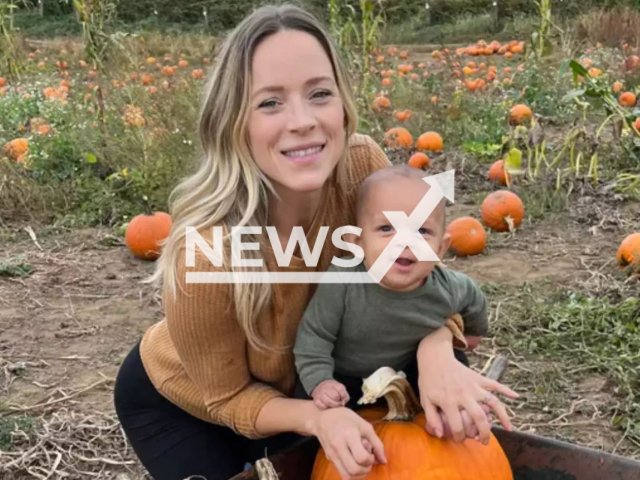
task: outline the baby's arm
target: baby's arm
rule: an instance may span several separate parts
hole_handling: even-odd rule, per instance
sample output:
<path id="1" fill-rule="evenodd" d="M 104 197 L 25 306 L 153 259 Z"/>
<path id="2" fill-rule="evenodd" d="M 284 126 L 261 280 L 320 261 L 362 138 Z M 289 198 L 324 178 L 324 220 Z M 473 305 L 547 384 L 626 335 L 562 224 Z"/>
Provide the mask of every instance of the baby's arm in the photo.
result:
<path id="1" fill-rule="evenodd" d="M 480 342 L 482 336 L 486 334 L 488 330 L 488 300 L 480 288 L 471 278 L 464 274 L 457 272 L 453 272 L 456 285 L 455 291 L 457 292 L 456 296 L 457 312 L 462 318 L 464 326 L 464 337 L 467 342 L 468 350 L 472 350 L 476 348 Z"/>
<path id="2" fill-rule="evenodd" d="M 327 284 L 318 284 L 318 289 L 308 305 L 298 329 L 296 340 L 294 347 L 295 363 L 301 382 L 307 394 L 315 399 L 314 390 L 325 381 L 333 381 L 334 363 L 332 353 L 344 312 L 345 304 L 346 284 Z M 325 387 L 317 394 L 330 390 Z"/>

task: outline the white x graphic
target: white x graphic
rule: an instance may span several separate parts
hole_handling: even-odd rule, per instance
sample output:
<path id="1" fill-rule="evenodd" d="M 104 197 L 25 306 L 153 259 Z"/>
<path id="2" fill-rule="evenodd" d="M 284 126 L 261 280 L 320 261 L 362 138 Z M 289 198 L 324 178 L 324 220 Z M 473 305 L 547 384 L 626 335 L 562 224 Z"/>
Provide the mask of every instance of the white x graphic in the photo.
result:
<path id="1" fill-rule="evenodd" d="M 378 258 L 368 272 L 378 284 L 407 246 L 409 247 L 419 261 L 439 261 L 439 258 L 424 238 L 418 231 L 444 197 L 454 203 L 454 184 L 455 170 L 449 170 L 442 173 L 422 178 L 431 187 L 412 212 L 410 216 L 401 211 L 387 211 L 383 212 L 397 232 Z"/>

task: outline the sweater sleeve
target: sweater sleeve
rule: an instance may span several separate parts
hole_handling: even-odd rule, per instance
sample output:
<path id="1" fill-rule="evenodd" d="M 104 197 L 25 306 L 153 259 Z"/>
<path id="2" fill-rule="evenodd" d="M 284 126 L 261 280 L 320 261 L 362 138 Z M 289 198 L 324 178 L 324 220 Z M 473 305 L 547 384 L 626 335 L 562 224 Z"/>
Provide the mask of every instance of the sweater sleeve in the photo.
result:
<path id="1" fill-rule="evenodd" d="M 334 283 L 320 283 L 315 293 L 306 309 L 298 329 L 294 350 L 295 364 L 302 384 L 309 396 L 317 385 L 323 381 L 333 378 L 334 364 L 332 353 L 345 309 L 346 284 Z"/>
<path id="2" fill-rule="evenodd" d="M 455 296 L 457 308 L 456 312 L 460 314 L 464 323 L 464 335 L 480 336 L 486 334 L 488 330 L 488 300 L 478 285 L 468 276 L 460 272 L 449 271 L 453 277 L 455 282 Z"/>
<path id="3" fill-rule="evenodd" d="M 175 297 L 165 288 L 164 301 L 168 330 L 184 369 L 195 385 L 205 404 L 212 423 L 223 425 L 248 438 L 261 438 L 255 428 L 255 421 L 262 406 L 272 398 L 286 396 L 281 392 L 252 379 L 246 359 L 246 338 L 236 320 L 233 299 L 232 285 L 224 283 L 186 283 L 186 271 L 212 272 L 223 270 L 212 265 L 205 255 L 196 250 L 195 267 L 187 267 L 184 247 L 179 256 L 177 270 L 177 285 Z"/>

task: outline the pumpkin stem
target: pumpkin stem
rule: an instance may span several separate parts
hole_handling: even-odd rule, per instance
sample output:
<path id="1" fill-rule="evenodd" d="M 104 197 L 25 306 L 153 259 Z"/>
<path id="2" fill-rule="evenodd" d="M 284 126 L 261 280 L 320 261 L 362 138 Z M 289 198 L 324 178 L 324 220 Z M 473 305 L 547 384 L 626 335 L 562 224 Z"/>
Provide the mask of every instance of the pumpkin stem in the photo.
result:
<path id="1" fill-rule="evenodd" d="M 146 215 L 151 216 L 153 213 L 151 207 L 149 203 L 148 198 L 146 195 L 144 195 L 140 198 L 142 198 L 142 201 L 145 212 Z"/>
<path id="2" fill-rule="evenodd" d="M 272 463 L 266 458 L 261 459 L 257 460 L 255 465 L 258 475 L 259 480 L 278 480 L 279 478 Z"/>
<path id="3" fill-rule="evenodd" d="M 358 400 L 358 404 L 366 404 L 375 403 L 380 397 L 384 397 L 388 405 L 389 410 L 383 420 L 398 421 L 407 421 L 412 419 L 421 409 L 421 405 L 405 375 L 403 372 L 397 372 L 393 369 L 389 367 L 381 367 L 364 381 L 362 389 L 364 395 Z"/>
<path id="4" fill-rule="evenodd" d="M 509 232 L 512 233 L 515 231 L 515 224 L 513 218 L 509 215 L 507 215 L 504 219 L 507 223 L 508 224 Z"/>

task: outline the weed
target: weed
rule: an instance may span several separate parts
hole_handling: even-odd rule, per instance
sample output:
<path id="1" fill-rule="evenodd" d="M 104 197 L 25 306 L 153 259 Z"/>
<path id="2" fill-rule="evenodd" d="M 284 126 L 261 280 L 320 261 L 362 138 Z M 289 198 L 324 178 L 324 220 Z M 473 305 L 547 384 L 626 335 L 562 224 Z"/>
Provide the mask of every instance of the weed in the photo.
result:
<path id="1" fill-rule="evenodd" d="M 32 435 L 35 430 L 37 424 L 35 418 L 24 415 L 22 416 L 18 416 L 0 417 L 0 451 L 12 451 L 14 447 L 14 432 L 19 431 L 23 432 L 28 435 Z"/>
<path id="2" fill-rule="evenodd" d="M 11 277 L 26 277 L 30 275 L 33 271 L 33 267 L 29 264 L 24 262 L 24 258 L 21 256 L 16 257 L 11 257 L 1 262 L 0 263 L 0 276 Z"/>

